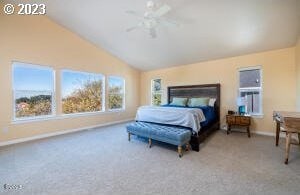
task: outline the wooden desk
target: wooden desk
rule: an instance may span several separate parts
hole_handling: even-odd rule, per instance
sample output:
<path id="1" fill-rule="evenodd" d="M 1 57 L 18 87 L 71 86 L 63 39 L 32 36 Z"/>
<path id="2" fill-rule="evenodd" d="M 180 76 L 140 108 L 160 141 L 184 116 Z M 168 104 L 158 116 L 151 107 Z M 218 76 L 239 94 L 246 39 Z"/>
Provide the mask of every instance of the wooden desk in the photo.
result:
<path id="1" fill-rule="evenodd" d="M 287 117 L 300 118 L 300 112 L 295 112 L 279 111 L 274 111 L 273 114 L 273 119 L 276 123 L 276 146 L 278 146 L 280 131 L 280 127 L 283 122 L 284 122 L 284 118 Z"/>

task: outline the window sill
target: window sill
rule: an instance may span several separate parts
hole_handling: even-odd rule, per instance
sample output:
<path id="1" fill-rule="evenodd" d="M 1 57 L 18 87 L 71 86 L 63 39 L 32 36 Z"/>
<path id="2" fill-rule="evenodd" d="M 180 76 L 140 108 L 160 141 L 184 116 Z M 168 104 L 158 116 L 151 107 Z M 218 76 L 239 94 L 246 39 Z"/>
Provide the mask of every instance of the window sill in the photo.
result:
<path id="1" fill-rule="evenodd" d="M 100 115 L 105 113 L 105 111 L 98 111 L 94 112 L 87 112 L 77 113 L 63 114 L 56 116 L 58 119 L 71 118 L 83 116 L 89 116 Z"/>
<path id="2" fill-rule="evenodd" d="M 263 118 L 264 116 L 264 114 L 250 114 L 251 117 L 256 118 Z"/>
<path id="3" fill-rule="evenodd" d="M 28 118 L 16 119 L 11 122 L 11 124 L 18 124 L 29 123 L 34 122 L 45 121 L 52 120 L 56 118 L 57 118 L 57 116 L 51 115 L 47 116 L 41 117 L 32 118 Z"/>
<path id="4" fill-rule="evenodd" d="M 110 109 L 106 112 L 109 113 L 121 112 L 125 112 L 125 109 L 123 108 L 119 109 Z"/>
<path id="5" fill-rule="evenodd" d="M 100 115 L 112 113 L 125 112 L 125 109 L 120 109 L 116 110 L 112 110 L 104 111 L 93 112 L 79 113 L 65 114 L 54 116 L 55 115 L 42 117 L 35 118 L 31 118 L 17 119 L 12 121 L 11 124 L 22 124 L 35 122 L 39 122 L 52 120 L 56 120 L 72 118 L 81 117 L 95 116 Z"/>

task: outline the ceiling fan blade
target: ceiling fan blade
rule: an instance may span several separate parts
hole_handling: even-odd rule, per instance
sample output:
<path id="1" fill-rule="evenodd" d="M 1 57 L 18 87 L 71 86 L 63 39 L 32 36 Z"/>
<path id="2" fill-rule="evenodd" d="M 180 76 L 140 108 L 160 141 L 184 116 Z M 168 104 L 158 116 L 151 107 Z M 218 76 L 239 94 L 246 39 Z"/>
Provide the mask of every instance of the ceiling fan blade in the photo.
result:
<path id="1" fill-rule="evenodd" d="M 159 8 L 159 9 L 155 11 L 155 15 L 158 17 L 160 17 L 168 13 L 171 9 L 171 7 L 166 4 L 164 4 L 164 5 Z"/>
<path id="2" fill-rule="evenodd" d="M 127 29 L 126 28 L 126 32 L 129 32 L 134 30 L 138 28 L 143 26 L 143 22 L 138 23 L 136 26 L 131 27 Z"/>
<path id="3" fill-rule="evenodd" d="M 135 11 L 133 11 L 129 10 L 125 12 L 128 14 L 142 18 L 144 18 L 144 15 L 141 14 Z"/>
<path id="4" fill-rule="evenodd" d="M 181 25 L 179 23 L 173 20 L 168 19 L 164 18 L 160 18 L 159 21 L 160 23 L 171 26 L 179 27 Z"/>
<path id="5" fill-rule="evenodd" d="M 126 29 L 126 32 L 129 32 L 134 30 L 138 28 L 138 26 L 136 26 Z"/>
<path id="6" fill-rule="evenodd" d="M 149 29 L 150 34 L 152 38 L 156 38 L 157 34 L 156 33 L 156 29 L 154 28 L 150 28 L 152 29 Z"/>

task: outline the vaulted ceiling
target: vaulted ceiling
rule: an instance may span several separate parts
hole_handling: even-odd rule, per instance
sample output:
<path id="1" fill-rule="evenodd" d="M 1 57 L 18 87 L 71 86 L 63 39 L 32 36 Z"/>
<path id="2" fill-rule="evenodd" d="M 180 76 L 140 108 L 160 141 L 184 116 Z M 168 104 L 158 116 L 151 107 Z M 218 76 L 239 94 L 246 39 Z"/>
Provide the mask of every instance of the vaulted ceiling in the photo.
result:
<path id="1" fill-rule="evenodd" d="M 42 2 L 46 4 L 48 17 L 96 45 L 106 50 L 132 66 L 142 70 L 149 70 L 210 60 L 293 46 L 295 44 L 300 31 L 300 0 L 177 0 L 157 0 L 154 2 L 167 3 L 172 9 L 165 17 L 177 21 L 180 25 L 179 27 L 169 26 L 157 26 L 157 38 L 153 39 L 140 28 L 131 32 L 126 32 L 127 28 L 134 26 L 140 22 L 140 18 L 127 14 L 126 10 L 133 10 L 141 13 L 145 12 L 146 0 L 42 0 L 30 2 Z"/>

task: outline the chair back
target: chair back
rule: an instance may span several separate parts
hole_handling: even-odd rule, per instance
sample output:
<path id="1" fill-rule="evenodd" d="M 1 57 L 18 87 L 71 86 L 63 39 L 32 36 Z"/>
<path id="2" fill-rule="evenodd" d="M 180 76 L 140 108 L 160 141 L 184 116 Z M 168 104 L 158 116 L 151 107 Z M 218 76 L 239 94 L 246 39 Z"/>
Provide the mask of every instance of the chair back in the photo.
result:
<path id="1" fill-rule="evenodd" d="M 300 118 L 288 117 L 284 117 L 284 123 L 286 128 L 288 128 L 285 130 L 289 131 L 300 132 Z"/>

